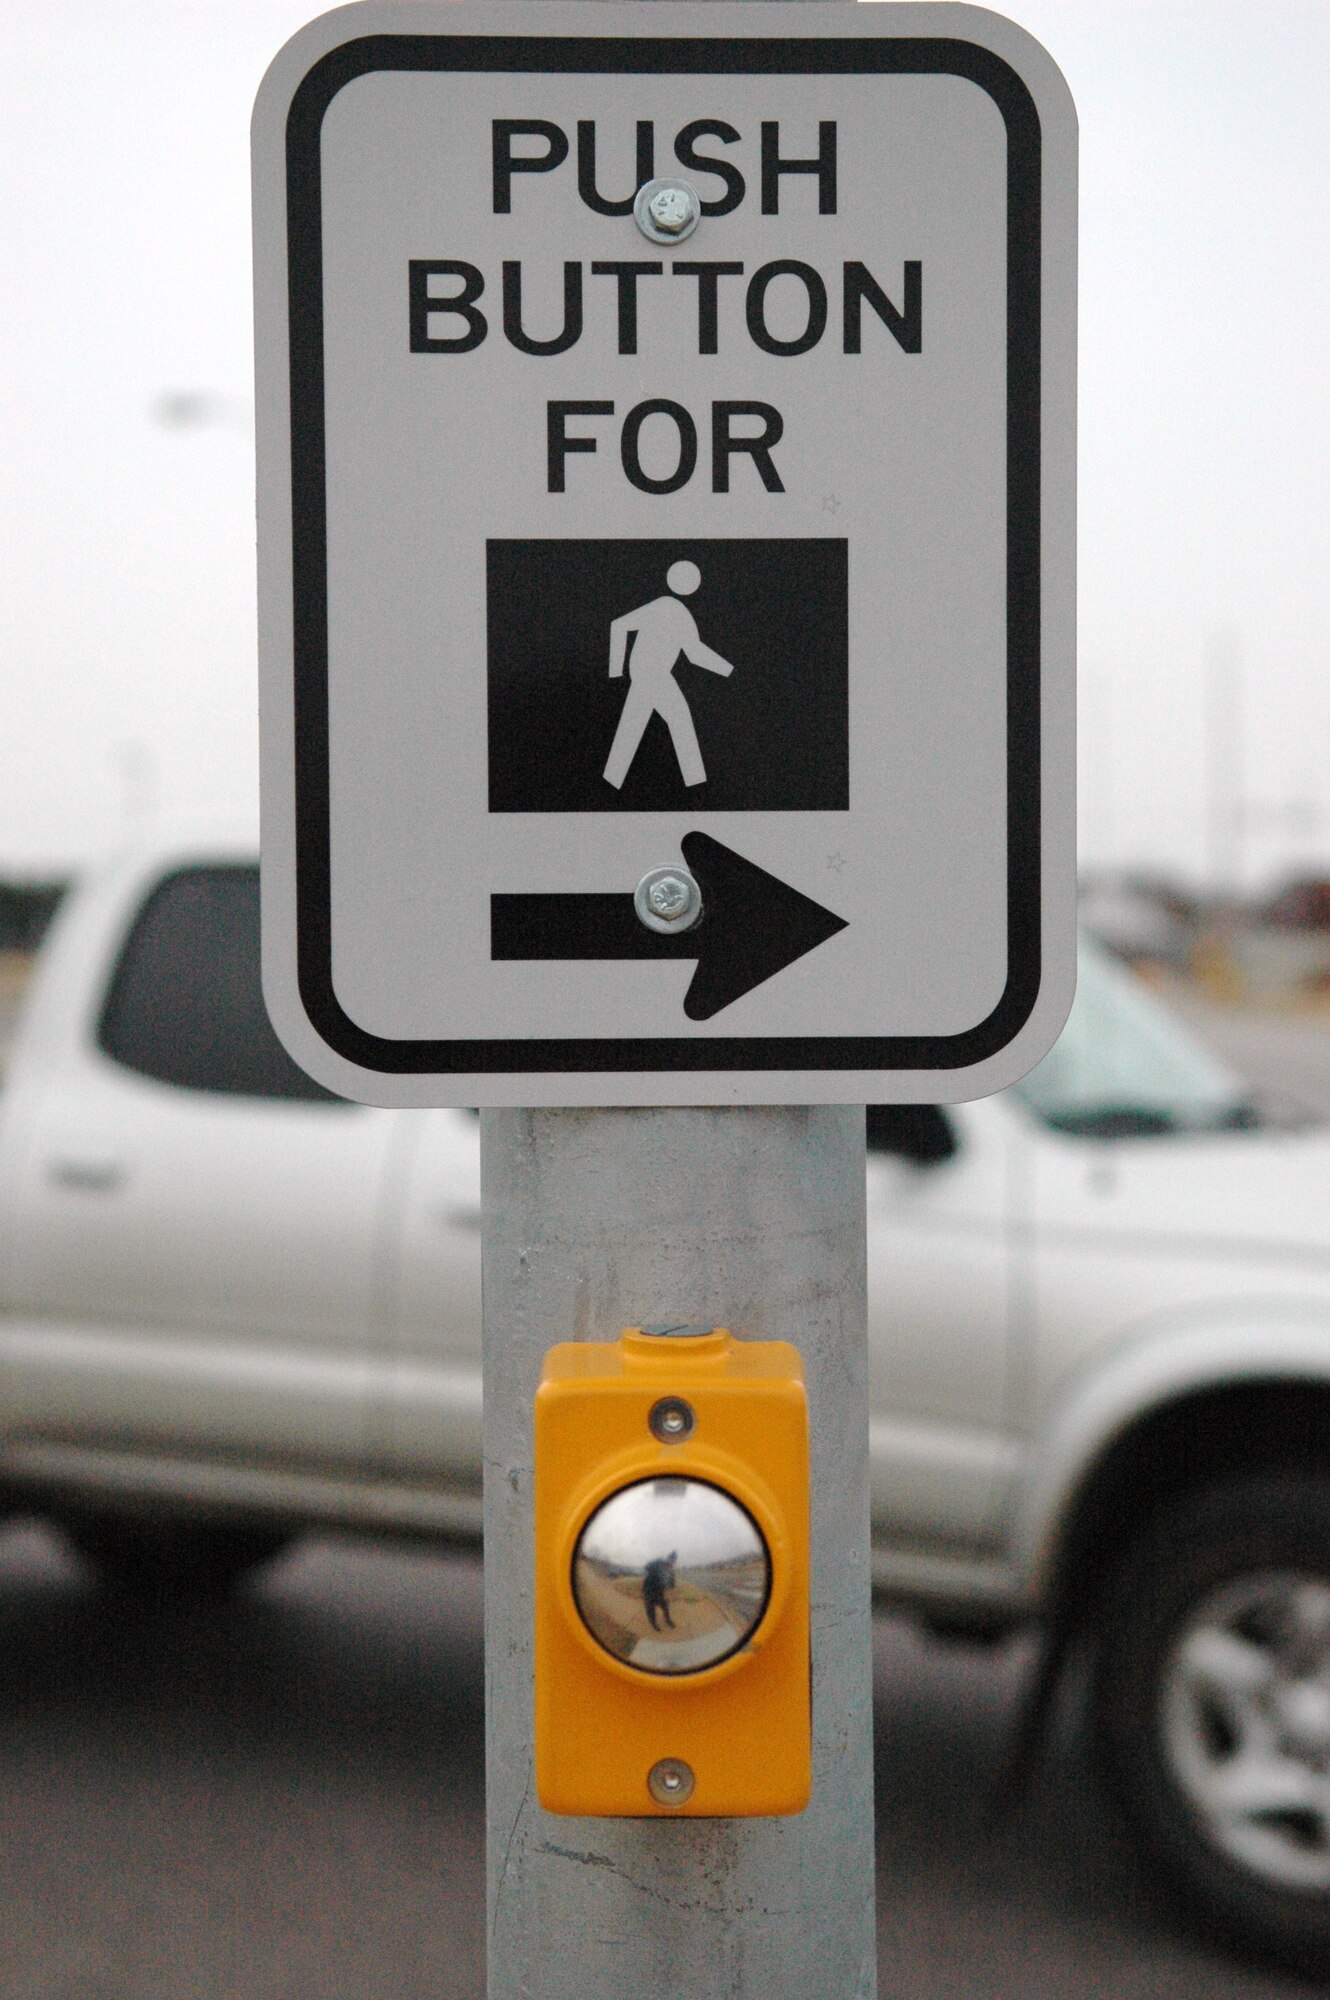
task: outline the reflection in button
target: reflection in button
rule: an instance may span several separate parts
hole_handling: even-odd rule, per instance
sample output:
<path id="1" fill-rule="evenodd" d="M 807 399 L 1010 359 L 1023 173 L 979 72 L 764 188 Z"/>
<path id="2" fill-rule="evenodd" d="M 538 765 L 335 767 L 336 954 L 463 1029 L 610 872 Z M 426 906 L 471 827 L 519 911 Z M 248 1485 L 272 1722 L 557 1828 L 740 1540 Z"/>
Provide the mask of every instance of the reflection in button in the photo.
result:
<path id="1" fill-rule="evenodd" d="M 747 1643 L 762 1618 L 770 1592 L 770 1558 L 764 1538 L 749 1512 L 721 1489 L 697 1479 L 679 1476 L 647 1479 L 620 1490 L 600 1506 L 583 1529 L 573 1561 L 573 1592 L 580 1614 L 593 1637 L 616 1658 L 646 1672 L 668 1675 L 695 1673 L 724 1660 Z"/>

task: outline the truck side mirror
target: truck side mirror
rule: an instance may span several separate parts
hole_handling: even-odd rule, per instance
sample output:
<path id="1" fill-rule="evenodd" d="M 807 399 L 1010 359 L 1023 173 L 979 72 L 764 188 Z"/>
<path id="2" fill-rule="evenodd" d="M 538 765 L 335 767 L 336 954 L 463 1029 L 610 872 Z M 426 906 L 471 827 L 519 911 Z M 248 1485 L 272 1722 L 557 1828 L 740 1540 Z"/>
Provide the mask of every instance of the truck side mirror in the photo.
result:
<path id="1" fill-rule="evenodd" d="M 942 1107 L 935 1105 L 870 1105 L 866 1107 L 866 1144 L 869 1152 L 900 1157 L 919 1167 L 943 1164 L 958 1152 L 959 1144 L 954 1125 Z"/>

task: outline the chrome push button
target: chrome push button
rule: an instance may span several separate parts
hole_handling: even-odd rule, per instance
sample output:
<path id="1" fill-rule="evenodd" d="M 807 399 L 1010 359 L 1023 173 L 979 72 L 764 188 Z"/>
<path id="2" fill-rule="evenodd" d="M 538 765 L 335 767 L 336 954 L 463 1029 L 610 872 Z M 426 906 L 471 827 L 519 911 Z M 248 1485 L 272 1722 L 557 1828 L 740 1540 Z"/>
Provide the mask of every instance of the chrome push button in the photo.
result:
<path id="1" fill-rule="evenodd" d="M 678 1676 L 702 1671 L 729 1657 L 749 1642 L 765 1611 L 771 1584 L 770 1554 L 760 1530 L 748 1511 L 720 1488 L 697 1478 L 652 1477 L 625 1487 L 602 1503 L 584 1526 L 575 1550 L 572 1581 L 575 1602 L 588 1631 L 615 1658 L 645 1673 Z"/>

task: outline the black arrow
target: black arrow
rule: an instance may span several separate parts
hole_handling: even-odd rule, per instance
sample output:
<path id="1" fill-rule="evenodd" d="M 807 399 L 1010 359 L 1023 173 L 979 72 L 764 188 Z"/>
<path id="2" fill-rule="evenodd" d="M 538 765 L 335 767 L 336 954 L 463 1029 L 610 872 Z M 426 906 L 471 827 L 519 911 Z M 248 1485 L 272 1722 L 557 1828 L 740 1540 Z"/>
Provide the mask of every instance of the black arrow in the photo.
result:
<path id="1" fill-rule="evenodd" d="M 690 958 L 698 960 L 683 1006 L 692 1020 L 706 1020 L 846 927 L 847 922 L 703 832 L 691 832 L 681 842 L 682 855 L 702 891 L 702 916 L 691 929 L 677 936 L 650 931 L 637 917 L 632 894 L 498 894 L 491 896 L 491 957 L 495 961 Z"/>

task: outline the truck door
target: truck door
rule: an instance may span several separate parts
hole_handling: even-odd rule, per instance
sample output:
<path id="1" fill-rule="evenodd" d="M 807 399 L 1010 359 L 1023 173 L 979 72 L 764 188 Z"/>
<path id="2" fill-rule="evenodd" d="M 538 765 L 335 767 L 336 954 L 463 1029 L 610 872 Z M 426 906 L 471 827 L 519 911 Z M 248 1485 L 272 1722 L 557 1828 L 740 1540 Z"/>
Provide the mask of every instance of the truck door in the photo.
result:
<path id="1" fill-rule="evenodd" d="M 961 1107 L 879 1106 L 868 1110 L 868 1317 L 872 1423 L 872 1492 L 875 1535 L 899 1554 L 985 1557 L 999 1550 L 1021 1453 L 1013 1422 L 1012 1375 L 1021 1340 L 1016 1305 L 1026 1250 L 1014 1225 L 1011 1115 L 999 1100 Z"/>
<path id="2" fill-rule="evenodd" d="M 479 1500 L 482 1454 L 481 1397 L 481 1230 L 478 1116 L 470 1111 L 445 1110 L 402 1114 L 412 1128 L 411 1169 L 401 1212 L 401 1270 L 394 1301 L 388 1423 L 392 1466 L 403 1483 L 428 1489 L 442 1501 L 448 1494 Z"/>
<path id="3" fill-rule="evenodd" d="M 321 1470 L 354 1468 L 363 1463 L 378 1331 L 381 1205 L 396 1117 L 336 1100 L 296 1068 L 275 1039 L 260 997 L 257 867 L 229 864 L 183 867 L 150 884 L 76 1042 L 47 1073 L 17 1135 L 22 1149 L 7 1222 L 6 1425 L 12 1443 L 39 1442 Z"/>

